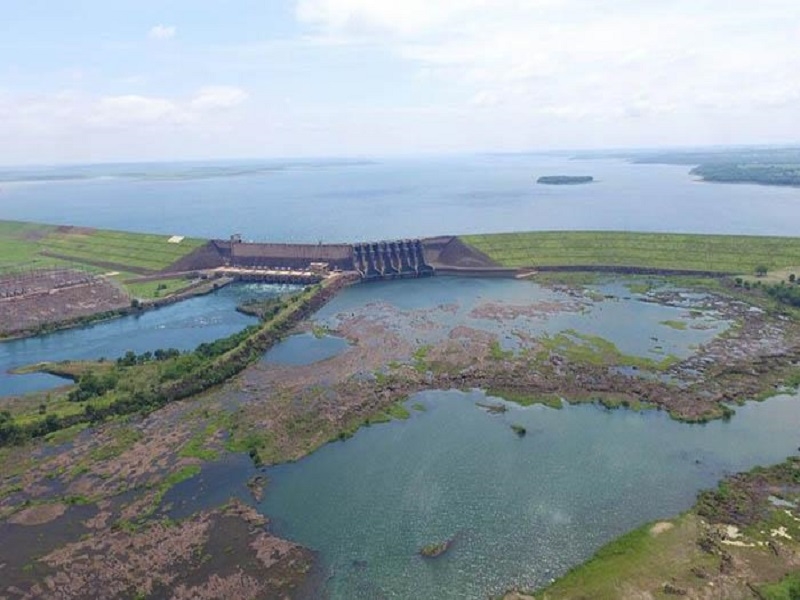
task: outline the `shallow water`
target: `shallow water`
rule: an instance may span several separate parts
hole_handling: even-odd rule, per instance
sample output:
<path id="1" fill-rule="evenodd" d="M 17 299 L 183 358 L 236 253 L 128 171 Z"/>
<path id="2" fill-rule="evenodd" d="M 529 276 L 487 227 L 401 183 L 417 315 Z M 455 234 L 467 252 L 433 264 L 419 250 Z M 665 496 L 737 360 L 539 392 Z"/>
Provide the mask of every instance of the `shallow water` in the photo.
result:
<path id="1" fill-rule="evenodd" d="M 263 358 L 264 363 L 296 366 L 312 364 L 336 356 L 348 348 L 349 344 L 347 340 L 340 337 L 329 335 L 318 336 L 310 333 L 304 333 L 291 336 L 266 352 Z"/>
<path id="2" fill-rule="evenodd" d="M 423 403 L 425 412 L 413 411 L 410 420 L 365 428 L 348 441 L 332 443 L 299 462 L 268 469 L 269 491 L 261 507 L 278 533 L 320 552 L 330 578 L 327 591 L 331 598 L 484 598 L 515 585 L 525 588 L 540 586 L 589 557 L 602 544 L 647 521 L 672 516 L 690 507 L 698 490 L 714 486 L 724 474 L 781 460 L 796 451 L 800 438 L 800 398 L 787 396 L 739 407 L 733 420 L 692 426 L 676 422 L 659 412 L 610 411 L 596 406 L 577 406 L 556 410 L 534 405 L 526 408 L 507 403 L 508 413 L 492 416 L 474 404 L 487 399 L 481 392 L 429 391 L 415 396 L 409 403 Z M 439 559 L 425 560 L 416 554 L 423 545 L 454 538 L 452 549 Z M 520 439 L 509 427 L 513 423 L 527 427 L 527 435 Z"/>
<path id="3" fill-rule="evenodd" d="M 210 294 L 142 313 L 74 329 L 65 330 L 38 337 L 0 343 L 0 395 L 15 395 L 64 385 L 65 380 L 44 374 L 11 375 L 8 370 L 45 361 L 56 361 L 70 359 L 115 359 L 130 350 L 139 353 L 160 348 L 176 348 L 180 350 L 191 350 L 201 343 L 215 340 L 232 334 L 255 322 L 254 318 L 238 313 L 235 309 L 244 299 L 274 296 L 296 288 L 280 285 L 245 284 L 229 286 Z"/>
<path id="4" fill-rule="evenodd" d="M 659 360 L 668 354 L 683 358 L 692 354 L 694 350 L 728 328 L 730 324 L 715 311 L 704 308 L 704 295 L 698 294 L 681 307 L 667 306 L 642 301 L 646 296 L 631 293 L 621 280 L 611 280 L 588 287 L 589 295 L 574 296 L 526 280 L 437 277 L 426 279 L 370 283 L 347 288 L 314 316 L 314 322 L 335 329 L 346 318 L 357 315 L 380 320 L 388 327 L 412 338 L 420 345 L 441 341 L 454 326 L 463 325 L 497 334 L 504 349 L 517 349 L 520 335 L 540 337 L 574 330 L 584 335 L 598 336 L 614 343 L 622 353 Z M 490 318 L 483 312 L 472 312 L 488 305 L 503 310 L 531 306 L 543 308 L 512 317 Z M 682 330 L 669 326 L 667 321 L 682 321 L 688 326 Z M 690 314 L 690 310 L 700 310 L 700 316 Z"/>

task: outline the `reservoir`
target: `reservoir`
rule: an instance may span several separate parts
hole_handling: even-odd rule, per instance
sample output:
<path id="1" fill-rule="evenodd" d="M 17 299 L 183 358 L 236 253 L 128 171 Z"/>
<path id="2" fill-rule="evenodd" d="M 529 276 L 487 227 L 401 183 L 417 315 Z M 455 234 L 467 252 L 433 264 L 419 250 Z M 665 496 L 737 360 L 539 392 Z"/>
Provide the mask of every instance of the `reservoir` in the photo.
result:
<path id="1" fill-rule="evenodd" d="M 350 242 L 456 234 L 538 230 L 617 230 L 774 235 L 795 235 L 800 189 L 739 184 L 713 184 L 698 182 L 689 174 L 690 166 L 632 164 L 620 159 L 574 160 L 564 155 L 470 155 L 412 158 L 381 158 L 364 161 L 292 161 L 280 160 L 76 166 L 45 169 L 45 177 L 65 177 L 61 180 L 41 180 L 42 172 L 8 169 L 0 170 L 0 218 L 221 239 L 238 232 L 247 239 L 277 242 Z M 556 174 L 594 176 L 594 183 L 584 186 L 546 186 L 535 184 L 538 176 Z"/>

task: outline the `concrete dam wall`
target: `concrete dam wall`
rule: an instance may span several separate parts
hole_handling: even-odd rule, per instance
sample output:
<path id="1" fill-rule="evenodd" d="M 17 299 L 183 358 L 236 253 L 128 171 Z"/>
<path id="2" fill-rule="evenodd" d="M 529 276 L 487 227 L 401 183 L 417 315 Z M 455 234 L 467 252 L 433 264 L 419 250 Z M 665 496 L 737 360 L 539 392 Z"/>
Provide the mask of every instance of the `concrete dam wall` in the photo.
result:
<path id="1" fill-rule="evenodd" d="M 235 269 L 248 269 L 268 271 L 290 270 L 295 271 L 309 271 L 332 270 L 357 272 L 363 281 L 402 278 L 424 277 L 434 275 L 434 269 L 426 258 L 424 241 L 416 239 L 349 244 L 284 244 L 213 240 L 171 267 L 185 271 L 224 267 Z"/>
<path id="2" fill-rule="evenodd" d="M 434 275 L 434 269 L 426 262 L 423 245 L 420 240 L 402 240 L 398 241 L 386 241 L 371 243 L 361 243 L 353 245 L 353 252 L 354 266 L 364 280 L 424 277 Z"/>

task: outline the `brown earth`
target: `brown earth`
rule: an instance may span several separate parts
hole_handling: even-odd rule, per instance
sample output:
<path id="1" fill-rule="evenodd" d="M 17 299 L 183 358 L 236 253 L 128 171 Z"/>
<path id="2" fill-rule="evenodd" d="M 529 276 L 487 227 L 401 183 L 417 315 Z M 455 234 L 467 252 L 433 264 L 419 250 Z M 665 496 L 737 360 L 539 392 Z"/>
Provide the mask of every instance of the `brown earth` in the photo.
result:
<path id="1" fill-rule="evenodd" d="M 6 591 L 19 598 L 124 598 L 138 595 L 182 599 L 235 598 L 288 598 L 301 587 L 303 577 L 310 567 L 312 556 L 308 550 L 270 535 L 265 528 L 266 520 L 252 509 L 236 501 L 227 506 L 213 511 L 202 512 L 177 524 L 158 522 L 137 531 L 114 530 L 91 534 L 51 552 L 38 560 L 49 571 L 42 581 L 25 589 L 14 587 Z"/>
<path id="2" fill-rule="evenodd" d="M 70 269 L 31 271 L 24 278 L 17 275 L 0 276 L 0 337 L 17 335 L 53 324 L 68 322 L 130 307 L 129 295 L 113 282 L 105 278 Z"/>

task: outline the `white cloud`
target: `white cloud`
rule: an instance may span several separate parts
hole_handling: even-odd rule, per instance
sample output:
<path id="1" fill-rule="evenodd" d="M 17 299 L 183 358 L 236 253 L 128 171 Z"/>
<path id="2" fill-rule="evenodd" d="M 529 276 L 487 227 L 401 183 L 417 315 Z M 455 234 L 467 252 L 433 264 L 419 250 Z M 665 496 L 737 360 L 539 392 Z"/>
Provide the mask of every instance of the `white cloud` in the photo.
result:
<path id="1" fill-rule="evenodd" d="M 161 40 L 165 40 L 172 39 L 176 35 L 177 31 L 176 26 L 170 26 L 159 24 L 152 27 L 149 31 L 148 36 L 152 39 Z"/>
<path id="2" fill-rule="evenodd" d="M 228 109 L 239 105 L 248 99 L 249 96 L 247 92 L 240 88 L 231 86 L 209 86 L 200 89 L 189 104 L 192 109 L 201 110 Z"/>
<path id="3" fill-rule="evenodd" d="M 488 90 L 481 90 L 472 97 L 470 101 L 471 104 L 478 107 L 491 107 L 496 106 L 499 102 L 497 94 Z"/>
<path id="4" fill-rule="evenodd" d="M 109 129 L 121 131 L 151 128 L 176 127 L 184 129 L 209 127 L 220 122 L 219 118 L 231 112 L 249 97 L 247 92 L 239 88 L 224 86 L 207 86 L 200 89 L 189 98 L 172 98 L 134 94 L 95 96 L 68 91 L 39 95 L 13 95 L 9 93 L 0 93 L 0 135 L 4 131 L 13 131 L 16 136 L 28 133 L 45 134 L 71 133 L 78 135 L 82 132 Z"/>
<path id="5" fill-rule="evenodd" d="M 409 35 L 418 34 L 444 23 L 474 8 L 492 4 L 487 0 L 406 0 L 400 1 L 360 0 L 297 0 L 297 16 L 302 21 L 330 32 L 334 32 L 359 35 L 390 32 L 401 35 Z"/>
<path id="6" fill-rule="evenodd" d="M 526 112 L 566 118 L 630 118 L 702 110 L 746 111 L 787 105 L 800 95 L 800 56 L 797 52 L 796 22 L 800 19 L 800 4 L 795 0 L 763 0 L 755 13 L 749 0 L 675 0 L 667 4 L 641 0 L 600 3 L 589 0 L 365 0 L 297 0 L 297 16 L 317 36 L 385 48 L 399 58 L 417 65 L 428 81 L 450 84 L 463 91 L 463 106 L 485 109 L 502 104 L 502 111 L 513 105 Z"/>
<path id="7" fill-rule="evenodd" d="M 192 116 L 175 102 L 164 98 L 142 96 L 138 95 L 120 95 L 100 98 L 93 106 L 87 121 L 94 125 L 118 127 L 116 126 L 124 126 L 160 124 L 175 124 L 186 123 Z"/>

